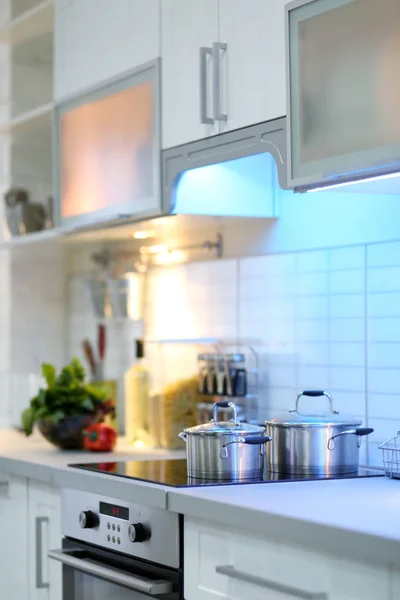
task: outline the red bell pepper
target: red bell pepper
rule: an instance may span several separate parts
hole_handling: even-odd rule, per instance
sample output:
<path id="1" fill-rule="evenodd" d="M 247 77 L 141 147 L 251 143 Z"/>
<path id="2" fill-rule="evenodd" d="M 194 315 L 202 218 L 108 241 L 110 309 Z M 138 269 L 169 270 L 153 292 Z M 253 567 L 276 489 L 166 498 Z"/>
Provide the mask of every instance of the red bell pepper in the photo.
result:
<path id="1" fill-rule="evenodd" d="M 117 439 L 117 433 L 112 427 L 104 423 L 95 423 L 83 431 L 84 441 L 84 447 L 86 450 L 98 452 L 111 452 L 115 447 Z"/>

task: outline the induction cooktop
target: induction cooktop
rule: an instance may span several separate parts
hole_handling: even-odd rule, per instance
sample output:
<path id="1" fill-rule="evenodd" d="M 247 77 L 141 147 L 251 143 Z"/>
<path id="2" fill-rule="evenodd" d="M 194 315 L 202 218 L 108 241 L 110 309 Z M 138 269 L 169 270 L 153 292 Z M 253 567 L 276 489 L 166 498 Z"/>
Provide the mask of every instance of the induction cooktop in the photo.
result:
<path id="1" fill-rule="evenodd" d="M 209 480 L 188 478 L 186 459 L 157 459 L 155 460 L 87 463 L 77 464 L 70 464 L 69 466 L 87 471 L 106 474 L 113 476 L 178 488 L 226 485 L 260 484 L 264 483 L 315 480 L 319 480 L 374 477 L 384 476 L 383 472 L 369 469 L 361 468 L 355 473 L 340 476 L 326 475 L 306 475 L 302 476 L 279 473 L 270 473 L 265 469 L 263 476 L 258 479 Z"/>

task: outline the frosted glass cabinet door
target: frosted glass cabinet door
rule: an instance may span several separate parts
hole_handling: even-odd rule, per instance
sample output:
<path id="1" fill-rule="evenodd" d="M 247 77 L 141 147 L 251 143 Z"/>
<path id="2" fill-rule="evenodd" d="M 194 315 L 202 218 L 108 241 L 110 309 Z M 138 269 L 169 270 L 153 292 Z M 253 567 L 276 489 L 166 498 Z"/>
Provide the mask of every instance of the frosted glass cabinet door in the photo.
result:
<path id="1" fill-rule="evenodd" d="M 400 163 L 400 79 L 398 75 L 398 64 L 400 53 L 400 0 L 315 0 L 288 5 L 288 13 L 290 102 L 289 107 L 289 179 L 292 186 L 321 181 L 346 173 L 354 174 L 365 169 L 394 170 Z"/>
<path id="2" fill-rule="evenodd" d="M 124 216 L 157 214 L 160 210 L 159 159 L 160 146 L 159 119 L 158 61 L 123 78 L 97 89 L 59 107 L 57 111 L 57 169 L 56 178 L 58 193 L 58 220 L 60 224 L 82 225 Z"/>

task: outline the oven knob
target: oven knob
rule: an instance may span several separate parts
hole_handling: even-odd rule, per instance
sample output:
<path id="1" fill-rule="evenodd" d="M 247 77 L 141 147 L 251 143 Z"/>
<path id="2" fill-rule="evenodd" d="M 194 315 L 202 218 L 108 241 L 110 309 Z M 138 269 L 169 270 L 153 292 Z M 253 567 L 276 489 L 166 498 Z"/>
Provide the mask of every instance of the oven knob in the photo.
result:
<path id="1" fill-rule="evenodd" d="M 144 527 L 140 522 L 135 524 L 130 524 L 128 529 L 128 533 L 129 539 L 132 543 L 137 543 L 145 541 L 150 538 L 150 534 Z"/>
<path id="2" fill-rule="evenodd" d="M 99 519 L 97 514 L 91 511 L 82 511 L 79 516 L 79 523 L 81 528 L 84 529 L 89 529 L 97 527 L 99 523 Z"/>

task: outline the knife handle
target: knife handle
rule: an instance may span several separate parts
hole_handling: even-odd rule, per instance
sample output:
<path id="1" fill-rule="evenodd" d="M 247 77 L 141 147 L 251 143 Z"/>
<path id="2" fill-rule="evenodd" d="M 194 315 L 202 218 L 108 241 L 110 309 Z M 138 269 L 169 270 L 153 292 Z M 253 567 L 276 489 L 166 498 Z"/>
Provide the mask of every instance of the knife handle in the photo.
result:
<path id="1" fill-rule="evenodd" d="M 98 327 L 98 349 L 100 361 L 103 362 L 105 357 L 106 343 L 106 328 L 104 324 L 100 324 Z"/>

